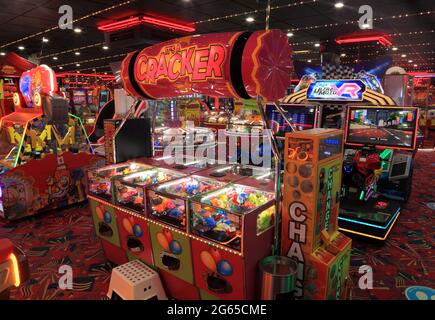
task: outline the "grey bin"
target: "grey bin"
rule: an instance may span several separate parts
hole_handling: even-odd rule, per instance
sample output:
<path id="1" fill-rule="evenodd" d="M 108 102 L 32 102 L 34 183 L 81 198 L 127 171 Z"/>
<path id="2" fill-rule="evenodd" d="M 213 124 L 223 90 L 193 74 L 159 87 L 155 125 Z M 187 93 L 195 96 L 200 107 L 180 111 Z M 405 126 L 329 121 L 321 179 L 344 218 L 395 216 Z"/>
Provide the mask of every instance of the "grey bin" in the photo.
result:
<path id="1" fill-rule="evenodd" d="M 275 300 L 278 294 L 284 294 L 292 292 L 295 288 L 295 284 L 297 268 L 297 264 L 294 260 L 284 256 L 270 256 L 263 258 L 260 262 L 260 268 L 262 275 L 261 300 Z"/>

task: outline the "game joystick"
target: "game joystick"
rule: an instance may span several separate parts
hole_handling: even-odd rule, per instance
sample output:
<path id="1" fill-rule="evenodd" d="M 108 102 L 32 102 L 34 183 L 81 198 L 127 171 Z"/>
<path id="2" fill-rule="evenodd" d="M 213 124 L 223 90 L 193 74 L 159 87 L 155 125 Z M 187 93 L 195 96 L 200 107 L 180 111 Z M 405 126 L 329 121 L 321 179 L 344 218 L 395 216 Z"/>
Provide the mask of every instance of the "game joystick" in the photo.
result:
<path id="1" fill-rule="evenodd" d="M 106 237 L 110 237 L 113 236 L 113 231 L 111 227 L 105 222 L 104 221 L 100 221 L 98 230 L 99 234 Z"/>
<path id="2" fill-rule="evenodd" d="M 160 255 L 161 260 L 163 265 L 172 271 L 179 270 L 181 265 L 181 261 L 179 259 L 172 255 L 166 252 L 162 252 Z"/>
<path id="3" fill-rule="evenodd" d="M 217 293 L 230 293 L 232 292 L 232 288 L 230 284 L 229 284 L 227 280 L 219 276 L 218 274 L 214 273 L 207 273 L 206 278 L 207 288 L 211 291 Z"/>
<path id="4" fill-rule="evenodd" d="M 144 251 L 144 247 L 141 241 L 135 237 L 130 235 L 130 236 L 127 237 L 127 246 L 131 252 L 140 252 Z"/>

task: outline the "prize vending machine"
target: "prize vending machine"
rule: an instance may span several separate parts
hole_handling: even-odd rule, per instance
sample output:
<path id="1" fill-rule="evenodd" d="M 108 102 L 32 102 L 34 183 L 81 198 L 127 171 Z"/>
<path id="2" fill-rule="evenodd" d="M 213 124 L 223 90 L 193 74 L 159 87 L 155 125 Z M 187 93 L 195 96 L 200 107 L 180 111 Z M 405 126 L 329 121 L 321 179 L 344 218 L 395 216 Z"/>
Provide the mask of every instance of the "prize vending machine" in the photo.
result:
<path id="1" fill-rule="evenodd" d="M 338 231 L 338 218 L 340 197 L 343 143 L 343 131 L 334 129 L 313 129 L 286 134 L 284 155 L 285 163 L 282 224 L 282 255 L 295 259 L 298 264 L 295 297 L 303 299 L 340 299 L 344 297 L 344 287 L 349 268 L 351 248 L 351 240 Z"/>
<path id="2" fill-rule="evenodd" d="M 273 227 L 275 207 L 274 193 L 240 184 L 230 184 L 218 190 L 201 195 L 192 199 L 189 214 L 190 232 L 192 236 L 192 254 L 195 283 L 200 290 L 201 299 L 223 299 L 227 300 L 242 299 L 257 299 L 259 279 L 258 261 L 271 253 L 274 231 Z"/>

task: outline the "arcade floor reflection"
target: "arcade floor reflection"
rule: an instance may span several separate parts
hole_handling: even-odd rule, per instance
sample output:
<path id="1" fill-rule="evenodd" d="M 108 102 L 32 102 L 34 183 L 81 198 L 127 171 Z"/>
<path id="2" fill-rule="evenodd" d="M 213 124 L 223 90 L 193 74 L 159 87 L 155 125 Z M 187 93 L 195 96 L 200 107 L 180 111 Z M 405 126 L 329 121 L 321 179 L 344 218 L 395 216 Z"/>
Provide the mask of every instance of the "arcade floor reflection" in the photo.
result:
<path id="1" fill-rule="evenodd" d="M 17 288 L 11 291 L 11 299 L 41 300 L 46 299 L 107 299 L 106 294 L 109 286 L 111 270 L 113 266 L 104 256 L 99 240 L 95 234 L 91 216 L 87 203 L 80 206 L 46 213 L 22 221 L 9 223 L 0 220 L 0 238 L 8 238 L 23 249 L 28 256 L 30 266 L 30 279 Z M 405 290 L 414 286 L 423 286 L 435 289 L 434 220 L 435 200 L 435 150 L 417 151 L 414 172 L 412 193 L 388 239 L 381 243 L 368 242 L 364 239 L 354 239 L 351 259 L 350 280 L 347 289 L 348 299 L 356 300 L 367 299 L 406 299 Z M 58 272 L 59 266 L 65 264 L 72 265 L 74 275 L 73 290 L 59 290 L 58 281 L 60 276 Z M 361 265 L 370 265 L 373 270 L 373 290 L 363 290 L 359 288 L 360 270 Z"/>

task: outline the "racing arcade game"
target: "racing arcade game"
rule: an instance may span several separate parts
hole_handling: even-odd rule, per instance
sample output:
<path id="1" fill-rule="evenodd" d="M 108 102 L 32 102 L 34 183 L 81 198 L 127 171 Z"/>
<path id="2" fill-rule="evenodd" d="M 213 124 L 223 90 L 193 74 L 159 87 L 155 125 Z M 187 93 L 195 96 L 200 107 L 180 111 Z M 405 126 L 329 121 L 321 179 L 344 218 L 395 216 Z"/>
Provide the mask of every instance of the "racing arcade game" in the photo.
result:
<path id="1" fill-rule="evenodd" d="M 412 153 L 416 145 L 416 136 L 418 113 L 417 108 L 409 107 L 384 107 L 374 106 L 368 107 L 352 106 L 348 109 L 345 139 L 346 150 L 344 154 L 342 188 L 342 196 L 339 219 L 339 226 L 340 230 L 379 240 L 385 240 L 390 232 L 401 211 L 402 204 L 399 200 L 406 201 L 409 195 L 412 175 Z"/>

